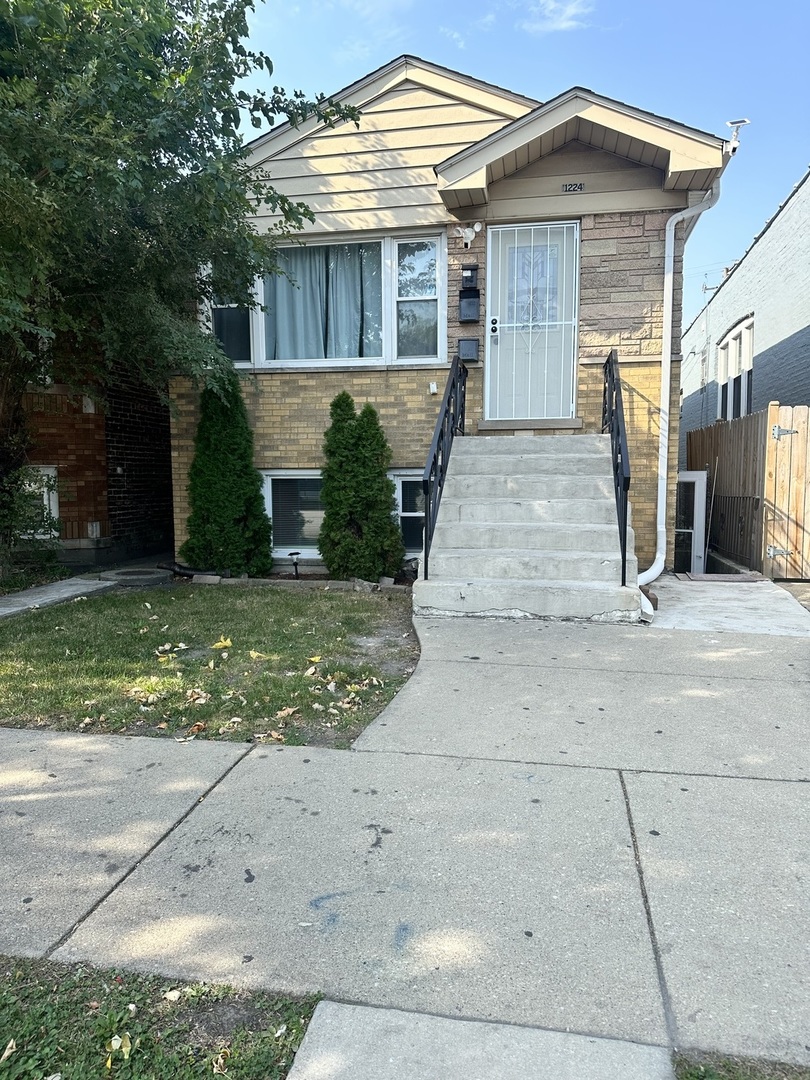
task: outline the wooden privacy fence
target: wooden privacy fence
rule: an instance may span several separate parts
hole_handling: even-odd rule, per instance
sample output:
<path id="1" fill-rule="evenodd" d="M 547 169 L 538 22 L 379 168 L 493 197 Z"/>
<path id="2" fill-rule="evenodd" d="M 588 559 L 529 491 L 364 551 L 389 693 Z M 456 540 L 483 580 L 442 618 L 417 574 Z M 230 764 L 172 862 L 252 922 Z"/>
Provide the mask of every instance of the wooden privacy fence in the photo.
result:
<path id="1" fill-rule="evenodd" d="M 765 411 L 691 432 L 687 436 L 687 469 L 707 472 L 710 495 L 709 544 L 714 551 L 774 579 L 810 579 L 810 408 L 806 406 L 783 406 L 773 401 Z"/>

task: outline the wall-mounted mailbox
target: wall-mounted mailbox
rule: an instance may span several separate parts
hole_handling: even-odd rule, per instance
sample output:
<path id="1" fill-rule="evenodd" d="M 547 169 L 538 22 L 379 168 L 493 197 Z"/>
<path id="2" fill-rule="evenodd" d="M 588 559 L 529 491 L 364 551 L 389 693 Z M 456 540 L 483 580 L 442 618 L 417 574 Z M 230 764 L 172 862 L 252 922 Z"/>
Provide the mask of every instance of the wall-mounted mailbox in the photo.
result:
<path id="1" fill-rule="evenodd" d="M 469 265 L 462 265 L 461 272 L 461 286 L 462 290 L 473 289 L 478 289 L 478 268 L 477 264 L 471 264 Z"/>
<path id="2" fill-rule="evenodd" d="M 461 266 L 461 281 L 462 287 L 459 292 L 459 321 L 463 323 L 470 322 L 477 322 L 480 317 L 480 292 L 478 288 L 478 266 L 473 264 Z"/>
<path id="3" fill-rule="evenodd" d="M 478 289 L 471 289 L 469 290 L 461 290 L 459 296 L 459 322 L 463 323 L 470 322 L 478 322 L 480 315 L 480 294 Z"/>
<path id="4" fill-rule="evenodd" d="M 478 339 L 474 338 L 468 339 L 458 339 L 458 355 L 460 360 L 467 362 L 478 362 L 478 348 L 479 344 Z"/>

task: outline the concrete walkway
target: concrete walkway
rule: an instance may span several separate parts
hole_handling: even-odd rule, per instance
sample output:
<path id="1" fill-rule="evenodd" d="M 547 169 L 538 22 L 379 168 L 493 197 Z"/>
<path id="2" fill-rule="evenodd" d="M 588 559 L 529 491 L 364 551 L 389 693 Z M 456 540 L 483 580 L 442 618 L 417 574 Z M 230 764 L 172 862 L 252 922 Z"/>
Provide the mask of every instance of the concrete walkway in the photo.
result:
<path id="1" fill-rule="evenodd" d="M 78 576 L 13 593 L 0 597 L 0 618 L 11 616 L 34 609 L 74 600 L 94 593 L 111 589 L 115 587 L 114 583 L 100 580 L 90 576 Z"/>
<path id="2" fill-rule="evenodd" d="M 784 593 L 808 621 L 779 636 L 728 631 L 709 603 L 699 629 L 466 619 L 418 620 L 423 656 L 410 682 L 349 752 L 0 730 L 0 952 L 86 961 L 291 992 L 324 994 L 290 1080 L 453 1080 L 670 1078 L 669 1049 L 678 1045 L 810 1064 L 807 944 L 808 718 L 810 711 L 810 614 Z M 784 610 L 774 603 L 757 625 L 783 625 Z"/>

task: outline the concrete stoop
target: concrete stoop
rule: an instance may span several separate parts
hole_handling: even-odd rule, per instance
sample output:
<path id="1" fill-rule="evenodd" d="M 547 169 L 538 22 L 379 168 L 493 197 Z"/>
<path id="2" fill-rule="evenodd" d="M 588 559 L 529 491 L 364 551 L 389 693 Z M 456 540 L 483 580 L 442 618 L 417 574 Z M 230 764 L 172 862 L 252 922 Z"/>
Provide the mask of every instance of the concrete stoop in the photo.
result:
<path id="1" fill-rule="evenodd" d="M 454 443 L 430 555 L 430 578 L 413 584 L 414 613 L 421 615 L 459 615 L 591 619 L 601 621 L 634 622 L 640 619 L 640 593 L 635 584 L 622 587 L 620 552 L 608 435 L 577 435 L 573 436 L 457 438 Z M 633 533 L 628 529 L 627 581 L 638 580 Z"/>

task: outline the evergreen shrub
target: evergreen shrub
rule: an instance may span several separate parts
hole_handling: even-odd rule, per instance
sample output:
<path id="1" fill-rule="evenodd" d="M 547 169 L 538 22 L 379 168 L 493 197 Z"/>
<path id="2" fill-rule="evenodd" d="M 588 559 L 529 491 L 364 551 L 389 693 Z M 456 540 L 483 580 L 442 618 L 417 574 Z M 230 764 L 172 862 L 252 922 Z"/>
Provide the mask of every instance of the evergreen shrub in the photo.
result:
<path id="1" fill-rule="evenodd" d="M 343 391 L 332 402 L 330 408 L 331 425 L 325 434 L 321 497 L 325 512 L 318 542 L 319 550 L 331 577 L 342 579 L 356 577 L 376 582 L 383 575 L 394 576 L 401 568 L 405 553 L 397 513 L 395 486 L 386 474 L 393 456 L 374 407 L 368 402 L 357 416 L 352 396 Z"/>
<path id="2" fill-rule="evenodd" d="M 231 370 L 216 391 L 206 386 L 201 395 L 200 418 L 195 439 L 195 452 L 189 475 L 189 496 L 191 511 L 188 521 L 188 538 L 179 551 L 180 557 L 196 568 L 235 575 L 248 574 L 252 577 L 267 576 L 272 565 L 271 544 L 271 524 L 265 509 L 262 488 L 262 477 L 253 464 L 253 435 L 248 421 L 238 374 Z"/>

